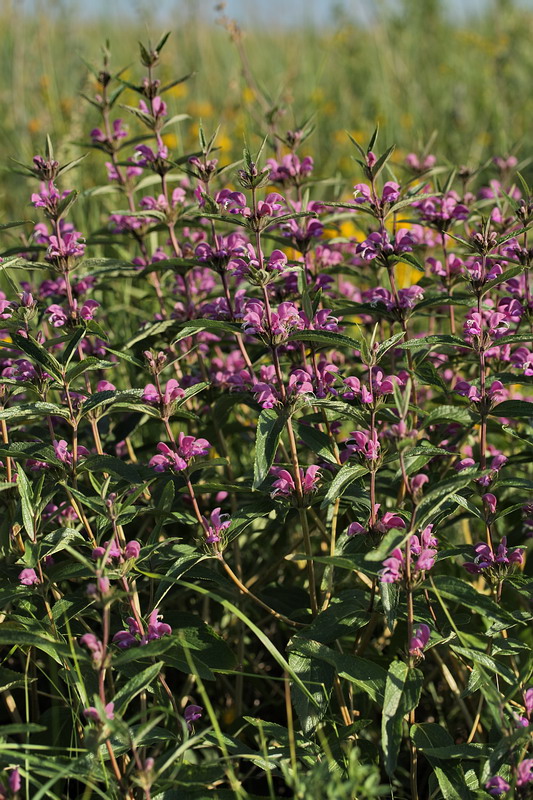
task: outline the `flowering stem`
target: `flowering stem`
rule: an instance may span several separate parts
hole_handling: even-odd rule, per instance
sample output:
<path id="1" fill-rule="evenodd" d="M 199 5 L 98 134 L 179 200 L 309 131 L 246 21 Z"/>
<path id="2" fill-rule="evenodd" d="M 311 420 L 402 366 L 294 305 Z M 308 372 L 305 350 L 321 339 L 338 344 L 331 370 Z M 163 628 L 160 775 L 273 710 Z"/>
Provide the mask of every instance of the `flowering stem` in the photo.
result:
<path id="1" fill-rule="evenodd" d="M 407 358 L 408 366 L 411 377 L 411 395 L 412 403 L 416 406 L 418 405 L 416 385 L 415 380 L 413 355 L 409 349 L 407 351 Z M 400 309 L 400 302 L 395 280 L 394 275 L 394 268 L 391 266 L 386 266 L 393 295 L 397 308 Z M 407 324 L 402 314 L 400 322 L 404 334 L 403 341 L 406 343 L 409 339 Z M 416 424 L 416 416 L 413 424 Z"/>
<path id="2" fill-rule="evenodd" d="M 441 238 L 443 254 L 444 266 L 446 273 L 446 288 L 449 294 L 451 291 L 450 286 L 451 280 L 450 269 L 448 263 L 448 256 L 446 244 L 446 235 L 444 231 L 441 231 Z M 450 304 L 449 307 L 450 331 L 452 335 L 455 335 L 456 330 L 455 317 L 455 311 L 454 306 Z"/>
<path id="3" fill-rule="evenodd" d="M 8 431 L 6 422 L 3 418 L 0 423 L 3 444 L 8 448 L 9 442 Z M 6 457 L 6 474 L 7 482 L 11 483 L 12 479 L 12 461 L 11 457 Z"/>
<path id="4" fill-rule="evenodd" d="M 236 334 L 236 340 L 240 351 L 252 379 L 255 383 L 255 375 L 252 363 L 248 353 L 241 334 Z M 226 275 L 224 272 L 220 272 L 223 288 L 231 319 L 234 321 L 235 319 L 234 311 Z"/>

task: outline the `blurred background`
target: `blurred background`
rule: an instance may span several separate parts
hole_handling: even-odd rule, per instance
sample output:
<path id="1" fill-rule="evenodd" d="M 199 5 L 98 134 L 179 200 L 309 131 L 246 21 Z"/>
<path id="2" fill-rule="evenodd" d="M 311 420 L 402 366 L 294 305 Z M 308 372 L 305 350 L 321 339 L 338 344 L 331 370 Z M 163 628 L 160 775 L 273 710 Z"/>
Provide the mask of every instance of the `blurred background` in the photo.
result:
<path id="1" fill-rule="evenodd" d="M 167 134 L 167 144 L 176 156 L 196 150 L 199 119 L 209 135 L 220 124 L 218 143 L 222 162 L 242 157 L 243 135 L 254 148 L 273 120 L 281 133 L 296 128 L 312 116 L 317 127 L 301 153 L 314 155 L 318 177 L 342 174 L 360 180 L 346 132 L 365 142 L 378 121 L 382 146 L 397 143 L 396 161 L 410 151 L 421 151 L 433 137 L 432 150 L 454 164 L 475 164 L 494 155 L 515 153 L 523 158 L 530 144 L 533 115 L 533 0 L 338 0 L 229 0 L 225 4 L 206 0 L 159 0 L 158 5 L 140 0 L 93 0 L 90 4 L 75 0 L 4 0 L 0 4 L 0 118 L 3 168 L 12 156 L 27 162 L 34 153 L 43 151 L 46 133 L 51 135 L 62 159 L 79 155 L 98 121 L 98 111 L 80 95 L 94 96 L 99 86 L 87 66 L 101 67 L 101 46 L 108 39 L 114 71 L 127 67 L 122 77 L 137 83 L 145 73 L 138 60 L 138 40 L 156 42 L 167 29 L 172 35 L 164 49 L 158 75 L 164 82 L 193 71 L 195 75 L 166 94 L 171 112 L 191 115 Z M 19 214 L 29 191 L 20 178 L 5 171 L 1 189 L 2 219 Z M 85 182 L 104 183 L 106 173 L 99 153 L 84 161 Z M 138 96 L 126 89 L 118 103 L 137 104 Z M 117 104 L 116 112 L 136 130 L 136 121 Z"/>

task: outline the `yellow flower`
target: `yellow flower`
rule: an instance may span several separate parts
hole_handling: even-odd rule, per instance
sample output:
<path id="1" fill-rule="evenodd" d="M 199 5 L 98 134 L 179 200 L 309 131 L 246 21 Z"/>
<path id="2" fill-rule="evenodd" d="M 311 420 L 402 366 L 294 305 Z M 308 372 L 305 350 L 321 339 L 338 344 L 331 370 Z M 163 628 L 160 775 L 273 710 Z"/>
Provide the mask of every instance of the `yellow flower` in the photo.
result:
<path id="1" fill-rule="evenodd" d="M 249 103 L 253 102 L 256 98 L 255 93 L 250 87 L 246 86 L 243 88 L 242 95 L 242 99 L 245 103 Z"/>
<path id="2" fill-rule="evenodd" d="M 406 288 L 414 284 L 417 284 L 423 276 L 422 272 L 413 267 L 409 264 L 404 262 L 398 262 L 394 267 L 396 283 L 399 289 Z"/>
<path id="3" fill-rule="evenodd" d="M 175 149 L 177 145 L 178 141 L 176 134 L 172 133 L 167 133 L 162 136 L 165 145 L 170 150 Z"/>
<path id="4" fill-rule="evenodd" d="M 358 241 L 363 241 L 366 237 L 366 233 L 357 226 L 352 220 L 346 220 L 340 223 L 340 235 L 347 238 L 354 238 Z"/>
<path id="5" fill-rule="evenodd" d="M 178 84 L 169 89 L 167 93 L 171 96 L 179 99 L 184 98 L 188 95 L 188 88 L 185 82 Z"/>
<path id="6" fill-rule="evenodd" d="M 207 118 L 213 116 L 214 110 L 213 105 L 208 101 L 192 101 L 188 107 L 188 112 L 193 116 L 203 118 Z"/>

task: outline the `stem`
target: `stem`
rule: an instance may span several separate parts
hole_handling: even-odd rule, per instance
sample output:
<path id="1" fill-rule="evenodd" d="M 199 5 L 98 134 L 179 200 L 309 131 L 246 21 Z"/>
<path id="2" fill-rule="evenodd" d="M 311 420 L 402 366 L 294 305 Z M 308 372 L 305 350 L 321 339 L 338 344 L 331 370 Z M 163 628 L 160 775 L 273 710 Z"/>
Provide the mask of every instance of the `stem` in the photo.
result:
<path id="1" fill-rule="evenodd" d="M 441 238 L 443 254 L 444 266 L 446 273 L 446 288 L 449 293 L 451 293 L 450 285 L 451 279 L 450 270 L 448 264 L 448 256 L 445 237 L 446 235 L 444 231 L 441 231 Z M 449 305 L 450 332 L 454 336 L 456 331 L 455 318 L 455 310 L 453 305 Z"/>

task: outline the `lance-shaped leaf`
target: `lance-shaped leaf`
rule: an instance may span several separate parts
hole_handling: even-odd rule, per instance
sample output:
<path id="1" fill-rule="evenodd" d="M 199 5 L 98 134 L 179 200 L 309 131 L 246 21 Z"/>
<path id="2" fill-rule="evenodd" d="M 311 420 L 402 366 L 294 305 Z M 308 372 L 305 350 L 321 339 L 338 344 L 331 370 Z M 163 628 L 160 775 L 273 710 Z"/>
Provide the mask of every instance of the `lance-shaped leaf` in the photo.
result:
<path id="1" fill-rule="evenodd" d="M 389 668 L 386 681 L 382 720 L 381 741 L 383 752 L 385 769 L 388 775 L 392 777 L 396 769 L 398 754 L 401 747 L 403 719 L 418 703 L 423 683 L 423 673 L 416 669 L 410 669 L 406 663 L 399 661 L 393 661 Z"/>
<path id="2" fill-rule="evenodd" d="M 253 488 L 259 488 L 266 478 L 274 460 L 279 443 L 280 437 L 285 424 L 285 419 L 283 415 L 279 415 L 274 409 L 264 409 L 261 413 L 258 421 L 255 448 Z"/>

